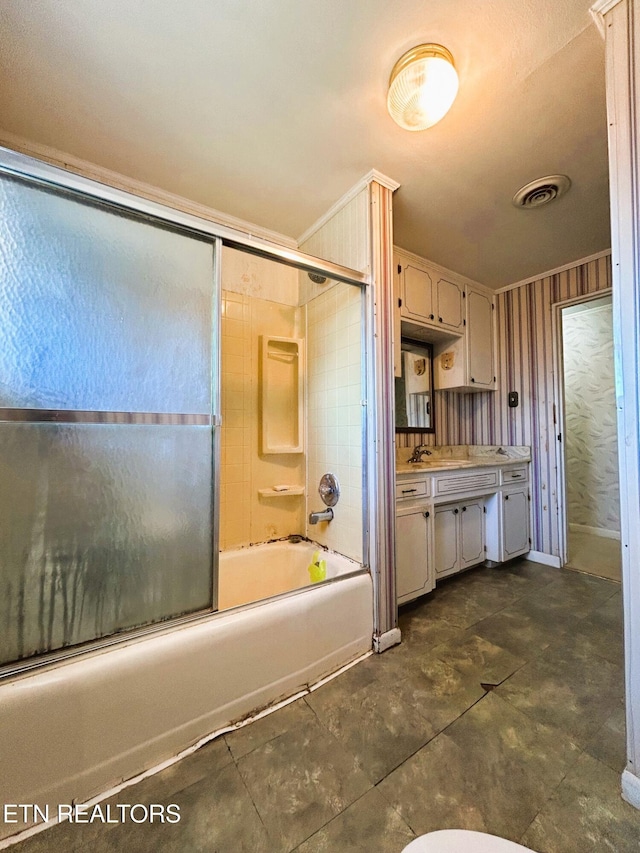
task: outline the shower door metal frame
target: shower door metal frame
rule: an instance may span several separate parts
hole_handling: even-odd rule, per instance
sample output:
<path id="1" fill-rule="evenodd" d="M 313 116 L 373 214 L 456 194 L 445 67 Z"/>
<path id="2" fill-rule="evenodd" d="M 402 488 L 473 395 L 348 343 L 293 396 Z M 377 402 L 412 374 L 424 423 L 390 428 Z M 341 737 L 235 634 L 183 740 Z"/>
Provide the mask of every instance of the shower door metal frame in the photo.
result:
<path id="1" fill-rule="evenodd" d="M 218 556 L 220 489 L 219 463 L 220 458 L 221 398 L 220 378 L 221 316 L 221 283 L 222 247 L 226 246 L 342 282 L 358 286 L 365 291 L 372 278 L 368 274 L 303 253 L 144 198 L 0 146 L 0 174 L 21 178 L 33 184 L 68 192 L 71 197 L 94 201 L 114 210 L 148 218 L 159 224 L 166 223 L 187 233 L 210 238 L 213 253 L 212 348 L 212 407 L 210 415 L 199 415 L 191 422 L 211 424 L 212 431 L 212 571 L 213 575 L 211 609 L 170 619 L 22 660 L 0 667 L 0 680 L 103 649 L 221 615 L 217 609 Z M 0 415 L 1 420 L 23 420 L 78 423 L 133 423 L 139 413 L 76 412 L 49 410 L 2 409 Z M 177 415 L 159 413 L 143 413 L 147 423 L 168 423 Z M 366 466 L 366 445 L 363 449 L 363 462 Z M 365 535 L 364 546 L 367 553 L 367 539 Z"/>

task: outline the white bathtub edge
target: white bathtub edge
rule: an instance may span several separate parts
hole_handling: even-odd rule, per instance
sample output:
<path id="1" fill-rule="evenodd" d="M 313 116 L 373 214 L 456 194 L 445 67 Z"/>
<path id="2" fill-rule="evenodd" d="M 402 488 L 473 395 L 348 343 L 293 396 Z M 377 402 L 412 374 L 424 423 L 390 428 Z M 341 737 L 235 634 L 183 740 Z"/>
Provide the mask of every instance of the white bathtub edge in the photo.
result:
<path id="1" fill-rule="evenodd" d="M 0 686 L 0 753 L 3 757 L 0 802 L 58 803 L 87 802 L 104 792 L 163 764 L 245 717 L 302 690 L 371 649 L 372 623 L 372 593 L 370 576 L 362 575 L 259 606 L 246 613 L 230 614 L 230 619 L 215 619 L 83 659 Z M 23 827 L 0 825 L 0 835 L 14 843 L 18 836 L 6 836 Z M 265 636 L 272 645 L 272 654 L 265 653 Z"/>

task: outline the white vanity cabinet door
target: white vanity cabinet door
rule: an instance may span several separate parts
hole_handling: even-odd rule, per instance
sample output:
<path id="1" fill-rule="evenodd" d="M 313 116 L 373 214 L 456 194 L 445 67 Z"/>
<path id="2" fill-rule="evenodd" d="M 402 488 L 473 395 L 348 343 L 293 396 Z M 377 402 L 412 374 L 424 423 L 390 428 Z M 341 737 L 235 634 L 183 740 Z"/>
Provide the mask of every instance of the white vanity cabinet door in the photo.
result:
<path id="1" fill-rule="evenodd" d="M 495 389 L 494 338 L 494 312 L 492 299 L 488 294 L 468 287 L 466 296 L 467 324 L 466 332 L 467 338 L 467 371 L 469 383 L 478 388 Z"/>
<path id="2" fill-rule="evenodd" d="M 481 499 L 464 502 L 460 507 L 460 551 L 459 555 L 460 569 L 475 565 L 485 560 L 484 545 L 484 501 Z"/>
<path id="3" fill-rule="evenodd" d="M 439 326 L 460 334 L 463 332 L 464 320 L 464 289 L 462 285 L 446 278 L 441 277 L 436 280 L 435 291 L 435 302 L 436 320 Z"/>
<path id="4" fill-rule="evenodd" d="M 525 553 L 530 550 L 529 535 L 529 505 L 528 486 L 518 489 L 509 489 L 502 492 L 501 510 L 502 548 L 501 560 L 505 561 Z"/>
<path id="5" fill-rule="evenodd" d="M 436 576 L 444 576 L 458 570 L 458 523 L 459 507 L 455 505 L 447 505 L 434 508 L 434 562 Z"/>
<path id="6" fill-rule="evenodd" d="M 398 506 L 396 512 L 396 593 L 398 604 L 409 601 L 432 590 L 435 584 L 431 567 L 430 551 L 431 513 L 423 504 L 404 507 Z"/>
<path id="7" fill-rule="evenodd" d="M 401 317 L 423 323 L 432 324 L 435 319 L 435 311 L 433 303 L 433 280 L 426 270 L 410 263 L 400 263 L 401 271 L 401 304 L 400 311 Z"/>

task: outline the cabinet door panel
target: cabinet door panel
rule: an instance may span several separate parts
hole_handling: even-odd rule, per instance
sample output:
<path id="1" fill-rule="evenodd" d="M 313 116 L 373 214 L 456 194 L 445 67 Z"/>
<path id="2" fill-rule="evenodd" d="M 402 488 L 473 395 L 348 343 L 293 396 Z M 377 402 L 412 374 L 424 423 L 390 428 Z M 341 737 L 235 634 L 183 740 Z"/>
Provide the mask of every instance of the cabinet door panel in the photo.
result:
<path id="1" fill-rule="evenodd" d="M 503 494 L 503 559 L 506 560 L 529 551 L 529 512 L 528 489 L 517 490 Z"/>
<path id="2" fill-rule="evenodd" d="M 432 293 L 433 289 L 432 279 L 426 271 L 408 264 L 402 269 L 403 297 L 401 312 L 402 316 L 424 322 L 432 322 L 434 318 L 433 297 Z"/>
<path id="3" fill-rule="evenodd" d="M 436 289 L 436 296 L 437 320 L 439 324 L 460 332 L 463 330 L 463 290 L 460 285 L 443 278 L 437 280 Z"/>
<path id="4" fill-rule="evenodd" d="M 472 384 L 482 387 L 493 387 L 495 374 L 493 358 L 493 308 L 491 300 L 488 295 L 470 289 L 467 294 L 467 307 L 468 363 L 469 379 Z"/>
<path id="5" fill-rule="evenodd" d="M 425 508 L 408 511 L 399 511 L 396 517 L 396 596 L 400 602 L 408 600 L 430 590 L 432 586 L 429 582 L 429 564 L 428 519 L 424 517 Z"/>
<path id="6" fill-rule="evenodd" d="M 454 571 L 458 566 L 458 544 L 457 519 L 459 514 L 458 507 L 438 507 L 434 513 L 434 558 L 436 575 L 440 575 Z"/>
<path id="7" fill-rule="evenodd" d="M 461 543 L 460 568 L 464 568 L 481 562 L 485 559 L 484 550 L 484 523 L 483 500 L 476 500 L 463 503 L 460 507 L 460 539 Z"/>

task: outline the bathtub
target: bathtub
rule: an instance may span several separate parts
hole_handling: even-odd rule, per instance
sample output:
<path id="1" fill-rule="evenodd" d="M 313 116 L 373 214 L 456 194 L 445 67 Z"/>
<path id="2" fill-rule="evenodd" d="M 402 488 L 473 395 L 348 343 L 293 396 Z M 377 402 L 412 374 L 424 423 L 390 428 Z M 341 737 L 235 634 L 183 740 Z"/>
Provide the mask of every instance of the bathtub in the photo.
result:
<path id="1" fill-rule="evenodd" d="M 286 540 L 221 552 L 219 559 L 218 610 L 223 610 L 313 585 L 308 569 L 316 552 L 320 551 L 320 558 L 326 561 L 326 579 L 330 580 L 360 571 L 361 565 L 348 558 L 309 542 L 293 542 Z"/>
<path id="2" fill-rule="evenodd" d="M 214 614 L 181 626 L 169 626 L 150 636 L 141 637 L 0 683 L 0 803 L 65 804 L 89 799 L 172 758 L 210 734 L 287 697 L 293 695 L 371 649 L 373 626 L 373 595 L 371 578 L 367 571 L 350 574 L 355 564 L 327 554 L 328 572 L 335 580 L 235 610 Z M 277 565 L 272 592 L 280 588 L 279 572 L 286 576 L 290 553 L 303 567 L 301 582 L 308 583 L 309 546 L 279 543 L 244 550 L 245 565 L 254 564 L 254 576 L 264 577 L 267 565 Z M 239 585 L 243 571 L 232 551 L 222 561 Z M 0 823 L 0 838 L 19 832 L 24 826 Z M 124 791 L 119 802 L 128 802 Z"/>

